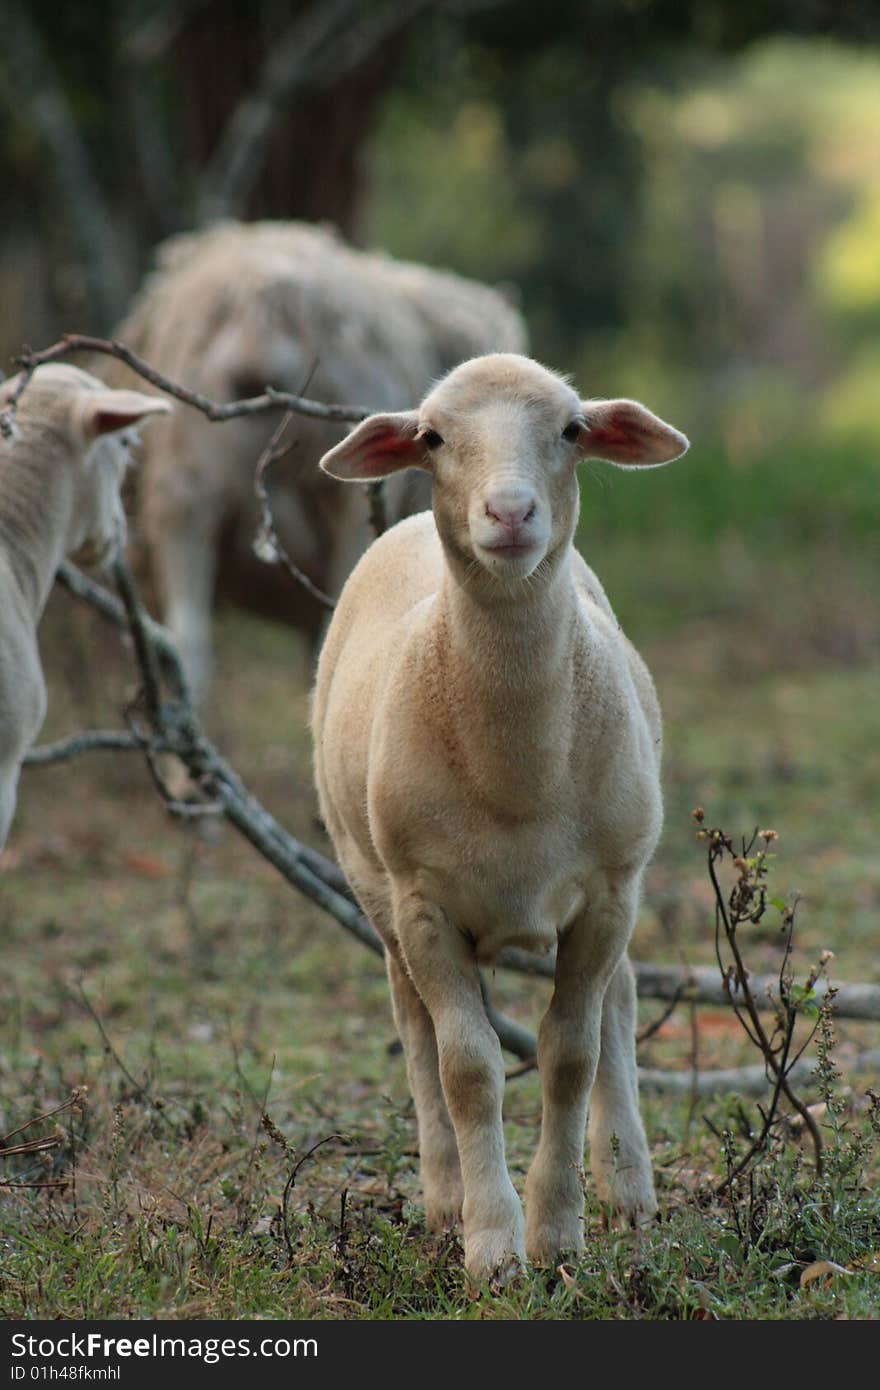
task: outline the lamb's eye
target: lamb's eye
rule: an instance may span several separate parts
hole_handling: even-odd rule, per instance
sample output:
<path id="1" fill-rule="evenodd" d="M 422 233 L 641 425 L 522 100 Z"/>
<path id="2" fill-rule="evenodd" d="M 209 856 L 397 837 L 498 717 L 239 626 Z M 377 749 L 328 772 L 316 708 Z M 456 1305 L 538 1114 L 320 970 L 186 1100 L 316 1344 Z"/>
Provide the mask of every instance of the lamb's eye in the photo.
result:
<path id="1" fill-rule="evenodd" d="M 444 441 L 439 433 L 432 429 L 426 429 L 421 432 L 419 437 L 429 450 L 435 450 L 442 445 Z"/>
<path id="2" fill-rule="evenodd" d="M 582 422 L 578 420 L 573 420 L 562 430 L 562 437 L 566 442 L 573 443 L 577 441 L 582 427 Z"/>

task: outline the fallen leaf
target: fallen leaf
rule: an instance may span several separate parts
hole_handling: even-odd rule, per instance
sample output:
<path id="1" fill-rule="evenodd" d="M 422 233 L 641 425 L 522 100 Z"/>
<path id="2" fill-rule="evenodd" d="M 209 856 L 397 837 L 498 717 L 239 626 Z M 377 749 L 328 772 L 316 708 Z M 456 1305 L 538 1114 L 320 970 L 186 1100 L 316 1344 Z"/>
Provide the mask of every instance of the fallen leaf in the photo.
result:
<path id="1" fill-rule="evenodd" d="M 800 1289 L 805 1287 L 814 1280 L 840 1274 L 850 1276 L 853 1271 L 832 1261 L 823 1260 L 812 1263 L 803 1270 L 800 1279 Z"/>
<path id="2" fill-rule="evenodd" d="M 126 852 L 122 857 L 124 865 L 135 873 L 144 877 L 157 879 L 169 877 L 173 871 L 170 865 L 166 861 L 154 856 L 132 852 Z"/>

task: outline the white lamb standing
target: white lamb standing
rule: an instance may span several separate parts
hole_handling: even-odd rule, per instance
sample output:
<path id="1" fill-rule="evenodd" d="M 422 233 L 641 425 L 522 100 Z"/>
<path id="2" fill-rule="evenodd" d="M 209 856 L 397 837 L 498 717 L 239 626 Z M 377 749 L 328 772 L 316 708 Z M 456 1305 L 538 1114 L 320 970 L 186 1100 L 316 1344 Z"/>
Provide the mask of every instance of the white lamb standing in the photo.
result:
<path id="1" fill-rule="evenodd" d="M 441 1229 L 462 1218 L 466 1269 L 475 1280 L 584 1248 L 582 1167 L 588 1113 L 591 1162 L 600 1197 L 628 1221 L 643 1222 L 657 1210 L 650 1159 L 639 1111 L 634 1035 L 636 999 L 628 952 L 645 868 L 661 830 L 661 718 L 650 674 L 617 623 L 601 585 L 572 545 L 579 509 L 576 463 L 598 457 L 627 468 L 663 465 L 687 450 L 687 438 L 632 400 L 581 400 L 562 378 L 518 354 L 493 354 L 462 364 L 432 390 L 418 410 L 371 416 L 322 459 L 321 468 L 343 480 L 377 479 L 413 465 L 431 473 L 434 511 L 404 520 L 369 547 L 343 590 L 318 663 L 313 716 L 316 778 L 324 817 L 353 890 L 384 941 L 393 1002 L 418 1118 L 421 1175 L 428 1226 Z M 525 1219 L 506 1166 L 502 1125 L 502 1052 L 482 1004 L 478 967 L 508 945 L 557 952 L 554 994 L 538 1034 L 544 1109 L 540 1141 L 525 1187 Z"/>
<path id="2" fill-rule="evenodd" d="M 351 247 L 330 229 L 297 222 L 227 223 L 173 238 L 158 249 L 158 263 L 116 335 L 171 379 L 220 401 L 262 394 L 266 384 L 326 402 L 393 410 L 409 405 L 436 379 L 466 357 L 495 350 L 525 351 L 524 321 L 501 294 L 477 282 Z M 215 595 L 298 625 L 316 640 L 326 625 L 327 610 L 279 569 L 260 564 L 252 550 L 259 517 L 253 489 L 254 466 L 278 419 L 277 412 L 212 424 L 195 410 L 183 409 L 153 431 L 144 443 L 138 479 L 137 525 L 155 577 L 163 619 L 174 635 L 195 694 L 206 695 L 212 664 L 211 616 Z M 297 447 L 265 474 L 277 530 L 288 556 L 321 588 L 334 598 L 371 537 L 367 502 L 360 489 L 343 489 L 314 465 L 345 432 L 344 426 L 297 415 L 287 434 Z M 417 475 L 395 478 L 386 495 L 390 522 L 429 506 L 429 489 Z M 123 370 L 114 364 L 108 380 L 129 384 Z"/>
<path id="3" fill-rule="evenodd" d="M 102 381 L 68 364 L 39 366 L 18 403 L 11 437 L 0 436 L 0 850 L 5 845 L 15 808 L 21 762 L 41 726 L 46 713 L 46 692 L 36 633 L 58 567 L 65 556 L 84 564 L 102 564 L 125 540 L 125 519 L 119 491 L 129 457 L 125 433 L 147 416 L 169 412 L 166 400 L 128 390 L 110 390 Z M 0 384 L 0 411 L 9 405 L 20 382 L 17 376 Z"/>

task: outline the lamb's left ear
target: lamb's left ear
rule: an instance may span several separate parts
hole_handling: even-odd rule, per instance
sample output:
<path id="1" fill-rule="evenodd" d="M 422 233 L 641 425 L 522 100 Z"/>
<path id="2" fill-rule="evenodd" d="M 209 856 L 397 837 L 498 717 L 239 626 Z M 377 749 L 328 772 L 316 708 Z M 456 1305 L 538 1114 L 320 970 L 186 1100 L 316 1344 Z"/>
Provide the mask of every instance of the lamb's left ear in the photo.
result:
<path id="1" fill-rule="evenodd" d="M 320 468 L 335 478 L 346 481 L 375 481 L 410 466 L 428 467 L 426 446 L 418 434 L 419 424 L 418 411 L 412 411 L 372 415 L 360 423 L 337 445 L 320 459 Z"/>
<path id="2" fill-rule="evenodd" d="M 168 413 L 172 408 L 169 401 L 161 397 L 144 394 L 131 390 L 109 390 L 86 392 L 79 397 L 78 420 L 86 440 L 94 440 L 100 436 L 131 427 L 150 415 Z"/>
<path id="3" fill-rule="evenodd" d="M 584 423 L 578 443 L 582 457 L 604 459 L 623 467 L 652 467 L 667 463 L 683 455 L 690 446 L 686 436 L 662 420 L 638 402 L 621 399 L 606 401 L 585 401 L 581 403 Z"/>

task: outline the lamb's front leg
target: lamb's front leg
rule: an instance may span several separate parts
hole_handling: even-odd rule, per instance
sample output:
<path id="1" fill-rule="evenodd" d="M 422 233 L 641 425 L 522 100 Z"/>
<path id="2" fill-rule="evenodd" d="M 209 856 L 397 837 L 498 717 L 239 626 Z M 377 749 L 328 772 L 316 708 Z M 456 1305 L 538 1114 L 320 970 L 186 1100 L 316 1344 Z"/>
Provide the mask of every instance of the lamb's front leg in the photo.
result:
<path id="1" fill-rule="evenodd" d="M 558 946 L 554 995 L 539 1031 L 538 1058 L 543 1094 L 541 1139 L 526 1182 L 526 1250 L 531 1261 L 541 1264 L 553 1262 L 562 1252 L 580 1253 L 584 1245 L 583 1226 L 584 1195 L 581 1182 L 586 1126 L 591 1093 L 599 1062 L 603 997 L 631 934 L 638 901 L 638 879 L 628 875 L 596 874 L 586 910 L 566 931 Z"/>
<path id="2" fill-rule="evenodd" d="M 404 1049 L 408 1077 L 415 1104 L 418 1127 L 421 1181 L 428 1229 L 441 1230 L 456 1226 L 460 1222 L 463 1198 L 462 1179 L 456 1137 L 441 1085 L 436 1040 L 431 1019 L 402 962 L 391 947 L 385 952 L 395 1018 Z"/>
<path id="3" fill-rule="evenodd" d="M 504 1070 L 499 1041 L 485 1014 L 476 962 L 470 945 L 439 909 L 413 893 L 395 903 L 395 931 L 410 975 L 430 1015 L 436 1038 L 441 1082 L 457 1139 L 464 1193 L 462 1212 L 465 1265 L 473 1280 L 509 1275 L 524 1260 L 522 1208 L 506 1166 L 502 1119 Z"/>

